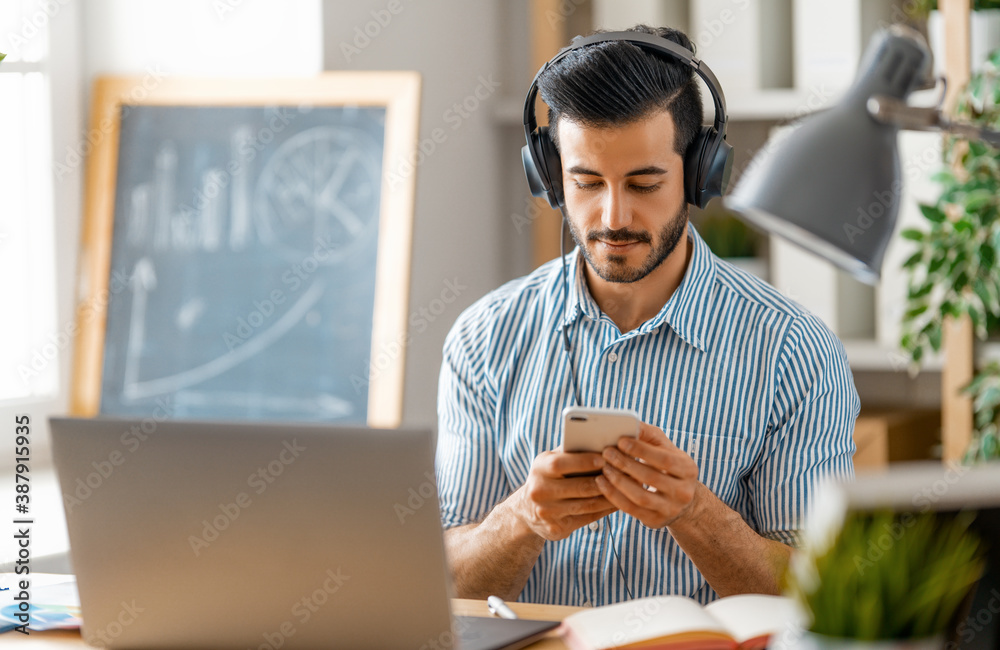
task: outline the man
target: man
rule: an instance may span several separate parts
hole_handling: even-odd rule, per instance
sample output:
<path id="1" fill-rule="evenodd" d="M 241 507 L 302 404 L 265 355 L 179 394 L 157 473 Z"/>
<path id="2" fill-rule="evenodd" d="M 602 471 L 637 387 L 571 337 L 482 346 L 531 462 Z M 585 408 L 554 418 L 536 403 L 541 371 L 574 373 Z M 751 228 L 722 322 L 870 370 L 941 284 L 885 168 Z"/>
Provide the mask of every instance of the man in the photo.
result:
<path id="1" fill-rule="evenodd" d="M 446 341 L 439 387 L 438 479 L 448 555 L 459 597 L 485 598 L 489 593 L 525 601 L 600 606 L 632 597 L 676 593 L 707 602 L 721 595 L 751 592 L 776 593 L 815 483 L 825 476 L 852 476 L 852 430 L 860 406 L 842 345 L 820 321 L 764 283 L 716 258 L 689 224 L 684 192 L 684 155 L 702 123 L 702 104 L 690 68 L 626 42 L 606 42 L 584 47 L 550 66 L 538 81 L 560 155 L 567 218 L 577 249 L 566 258 L 571 274 L 568 302 L 564 301 L 559 258 L 485 296 L 460 316 Z M 574 380 L 583 406 L 635 409 L 643 421 L 638 441 L 623 440 L 601 453 L 562 453 L 561 409 L 574 403 Z M 689 39 L 677 30 L 636 27 L 692 49 Z M 564 327 L 572 340 L 573 364 L 563 346 Z M 597 477 L 569 475 L 599 470 Z"/>

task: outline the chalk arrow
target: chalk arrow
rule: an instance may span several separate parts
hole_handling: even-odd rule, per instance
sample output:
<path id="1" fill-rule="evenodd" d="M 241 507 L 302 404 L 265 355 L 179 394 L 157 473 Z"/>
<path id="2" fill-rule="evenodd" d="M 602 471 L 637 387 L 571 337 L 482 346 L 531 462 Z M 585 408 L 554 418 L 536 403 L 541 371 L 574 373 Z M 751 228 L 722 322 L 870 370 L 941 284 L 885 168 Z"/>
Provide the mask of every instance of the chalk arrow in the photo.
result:
<path id="1" fill-rule="evenodd" d="M 138 380 L 139 362 L 143 344 L 147 297 L 148 293 L 156 288 L 156 278 L 154 266 L 148 258 L 142 258 L 137 263 L 129 280 L 129 285 L 133 293 L 128 346 L 126 356 L 123 392 L 128 395 Z"/>

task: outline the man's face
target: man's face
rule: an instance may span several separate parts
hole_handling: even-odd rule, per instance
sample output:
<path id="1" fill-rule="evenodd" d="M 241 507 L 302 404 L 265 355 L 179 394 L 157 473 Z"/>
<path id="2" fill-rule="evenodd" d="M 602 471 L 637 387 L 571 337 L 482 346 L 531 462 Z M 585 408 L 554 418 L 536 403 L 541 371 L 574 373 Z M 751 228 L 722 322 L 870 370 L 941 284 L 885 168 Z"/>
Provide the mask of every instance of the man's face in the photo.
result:
<path id="1" fill-rule="evenodd" d="M 626 126 L 606 128 L 589 127 L 561 118 L 558 126 L 566 206 L 571 233 L 590 266 L 598 276 L 608 282 L 625 283 L 641 280 L 658 267 L 673 252 L 685 231 L 688 216 L 683 187 L 683 158 L 674 151 L 675 128 L 670 112 L 664 110 L 655 112 L 638 122 Z"/>

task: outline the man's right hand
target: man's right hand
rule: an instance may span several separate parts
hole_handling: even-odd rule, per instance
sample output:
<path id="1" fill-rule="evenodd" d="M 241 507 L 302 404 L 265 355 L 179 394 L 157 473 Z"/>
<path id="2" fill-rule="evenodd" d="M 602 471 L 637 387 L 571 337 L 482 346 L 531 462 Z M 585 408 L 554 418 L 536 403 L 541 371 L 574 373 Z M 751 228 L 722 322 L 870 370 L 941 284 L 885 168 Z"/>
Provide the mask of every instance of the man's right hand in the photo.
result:
<path id="1" fill-rule="evenodd" d="M 566 538 L 574 531 L 617 510 L 602 494 L 595 481 L 595 476 L 577 476 L 567 478 L 567 475 L 595 473 L 604 467 L 605 462 L 601 454 L 588 452 L 566 453 L 559 447 L 554 450 L 543 452 L 533 460 L 526 483 L 515 492 L 514 513 L 532 532 L 546 540 L 554 541 Z"/>

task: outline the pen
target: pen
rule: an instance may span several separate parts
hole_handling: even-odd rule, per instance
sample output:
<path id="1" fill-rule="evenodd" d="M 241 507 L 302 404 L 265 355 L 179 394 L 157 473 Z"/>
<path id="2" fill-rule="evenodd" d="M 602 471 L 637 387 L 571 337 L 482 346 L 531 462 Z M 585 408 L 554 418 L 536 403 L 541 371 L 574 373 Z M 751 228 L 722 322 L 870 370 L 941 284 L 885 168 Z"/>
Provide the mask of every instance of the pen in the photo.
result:
<path id="1" fill-rule="evenodd" d="M 500 597 L 490 595 L 487 600 L 489 610 L 491 614 L 507 619 L 518 619 L 517 615 Z"/>

